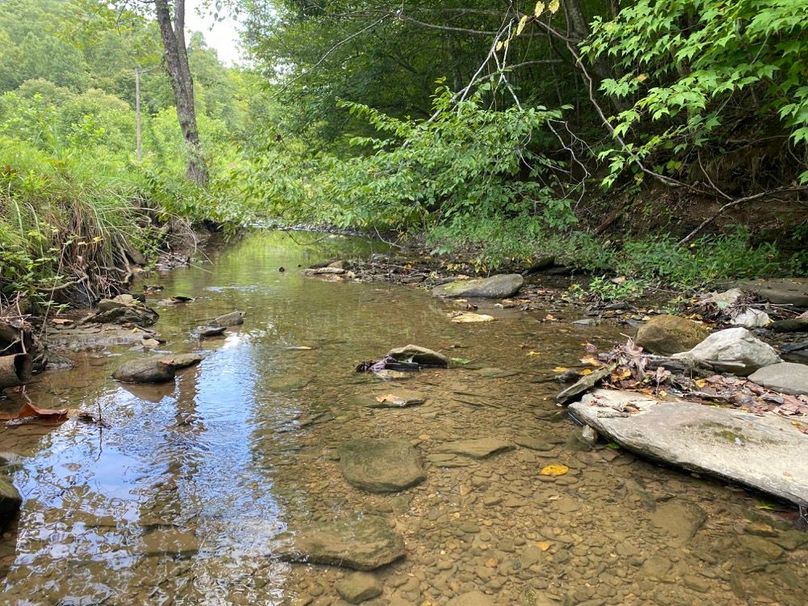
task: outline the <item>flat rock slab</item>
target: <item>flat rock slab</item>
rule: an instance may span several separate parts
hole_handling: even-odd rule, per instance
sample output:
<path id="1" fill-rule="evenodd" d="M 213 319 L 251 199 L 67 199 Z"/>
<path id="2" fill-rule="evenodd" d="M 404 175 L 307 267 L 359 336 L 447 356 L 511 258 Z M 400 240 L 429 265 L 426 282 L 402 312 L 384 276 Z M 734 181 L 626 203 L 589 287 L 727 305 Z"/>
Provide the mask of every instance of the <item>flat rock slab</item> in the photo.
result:
<path id="1" fill-rule="evenodd" d="M 396 440 L 358 439 L 345 443 L 337 449 L 340 459 L 340 469 L 347 481 L 353 486 L 369 492 L 380 493 L 395 492 L 418 484 L 426 478 L 421 458 L 417 450 L 406 441 Z"/>
<path id="2" fill-rule="evenodd" d="M 432 291 L 433 296 L 446 297 L 496 298 L 507 298 L 517 293 L 524 283 L 523 277 L 519 274 L 501 274 L 486 278 L 463 280 L 458 280 L 435 287 Z"/>
<path id="3" fill-rule="evenodd" d="M 808 435 L 803 434 L 786 419 L 774 415 L 760 416 L 732 409 L 716 408 L 680 400 L 657 400 L 634 392 L 599 389 L 568 407 L 575 417 L 626 448 L 642 455 L 691 470 L 706 473 L 745 485 L 799 504 L 808 505 Z"/>
<path id="4" fill-rule="evenodd" d="M 285 561 L 339 566 L 364 571 L 373 570 L 393 562 L 405 556 L 404 543 L 400 536 L 394 533 L 385 519 L 378 516 L 365 516 L 311 525 L 297 530 L 293 530 L 280 534 L 272 545 L 274 554 L 280 559 Z"/>
<path id="5" fill-rule="evenodd" d="M 808 365 L 795 363 L 784 362 L 765 367 L 758 370 L 748 377 L 750 381 L 779 392 L 796 395 L 808 394 Z"/>
<path id="6" fill-rule="evenodd" d="M 447 443 L 439 447 L 438 452 L 457 454 L 477 459 L 483 459 L 495 454 L 514 449 L 513 444 L 500 439 L 487 437 L 489 438 L 485 438 L 456 441 Z"/>
<path id="7" fill-rule="evenodd" d="M 447 604 L 447 606 L 495 606 L 495 603 L 492 598 L 478 591 L 474 591 L 472 592 L 464 593 L 450 600 Z"/>
<path id="8" fill-rule="evenodd" d="M 782 278 L 778 279 L 763 279 L 744 282 L 738 285 L 744 290 L 757 295 L 764 299 L 776 304 L 788 304 L 800 307 L 808 307 L 808 278 Z"/>

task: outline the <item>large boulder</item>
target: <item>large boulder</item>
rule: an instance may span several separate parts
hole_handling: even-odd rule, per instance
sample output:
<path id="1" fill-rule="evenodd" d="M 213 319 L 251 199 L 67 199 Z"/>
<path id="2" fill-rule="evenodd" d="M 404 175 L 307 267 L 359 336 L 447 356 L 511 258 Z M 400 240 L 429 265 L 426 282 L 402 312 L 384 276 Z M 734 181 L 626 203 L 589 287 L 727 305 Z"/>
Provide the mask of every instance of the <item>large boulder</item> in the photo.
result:
<path id="1" fill-rule="evenodd" d="M 662 355 L 670 355 L 688 350 L 694 347 L 709 335 L 709 329 L 704 325 L 689 319 L 671 315 L 660 315 L 652 318 L 638 329 L 636 343 L 651 353 Z"/>
<path id="2" fill-rule="evenodd" d="M 407 442 L 402 440 L 356 439 L 343 444 L 338 450 L 340 458 L 340 468 L 347 481 L 353 486 L 369 492 L 382 493 L 399 491 L 415 485 L 423 481 L 426 477 L 420 456 L 416 449 Z"/>
<path id="3" fill-rule="evenodd" d="M 808 459 L 802 454 L 808 451 L 808 435 L 804 434 L 787 419 L 777 415 L 759 415 L 733 409 L 712 407 L 676 399 L 660 400 L 635 392 L 599 389 L 568 407 L 571 414 L 581 422 L 591 426 L 600 434 L 636 453 L 693 471 L 705 473 L 740 483 L 798 504 L 808 505 Z"/>
<path id="4" fill-rule="evenodd" d="M 519 274 L 500 274 L 487 278 L 458 280 L 435 287 L 432 291 L 433 295 L 441 297 L 501 298 L 507 298 L 517 293 L 524 283 L 523 277 Z"/>
<path id="5" fill-rule="evenodd" d="M 329 522 L 317 523 L 298 529 L 293 529 L 278 536 L 272 545 L 274 554 L 280 559 L 286 561 L 338 566 L 364 571 L 369 571 L 391 563 L 405 556 L 404 543 L 400 536 L 394 533 L 387 521 L 383 517 L 368 515 Z"/>
<path id="6" fill-rule="evenodd" d="M 123 363 L 112 375 L 118 381 L 129 383 L 160 383 L 170 381 L 174 379 L 176 372 L 176 368 L 161 358 L 151 358 L 130 360 Z"/>
<path id="7" fill-rule="evenodd" d="M 749 376 L 749 380 L 773 390 L 788 394 L 799 395 L 808 394 L 808 365 L 803 364 L 783 362 L 762 368 L 756 371 Z"/>
<path id="8" fill-rule="evenodd" d="M 676 354 L 671 357 L 693 364 L 721 372 L 730 372 L 740 376 L 746 376 L 761 368 L 782 362 L 772 347 L 756 338 L 746 328 L 732 328 L 719 331 L 712 334 L 703 341 L 688 351 Z"/>

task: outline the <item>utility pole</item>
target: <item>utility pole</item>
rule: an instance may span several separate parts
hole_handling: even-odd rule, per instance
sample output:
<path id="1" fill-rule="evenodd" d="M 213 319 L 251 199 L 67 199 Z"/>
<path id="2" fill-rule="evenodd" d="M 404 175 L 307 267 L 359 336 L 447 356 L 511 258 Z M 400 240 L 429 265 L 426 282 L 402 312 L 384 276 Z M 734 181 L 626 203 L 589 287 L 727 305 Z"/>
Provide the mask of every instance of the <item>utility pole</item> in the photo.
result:
<path id="1" fill-rule="evenodd" d="M 138 163 L 142 162 L 142 149 L 141 126 L 140 90 L 140 69 L 139 67 L 135 69 L 135 90 L 136 134 L 136 157 Z"/>

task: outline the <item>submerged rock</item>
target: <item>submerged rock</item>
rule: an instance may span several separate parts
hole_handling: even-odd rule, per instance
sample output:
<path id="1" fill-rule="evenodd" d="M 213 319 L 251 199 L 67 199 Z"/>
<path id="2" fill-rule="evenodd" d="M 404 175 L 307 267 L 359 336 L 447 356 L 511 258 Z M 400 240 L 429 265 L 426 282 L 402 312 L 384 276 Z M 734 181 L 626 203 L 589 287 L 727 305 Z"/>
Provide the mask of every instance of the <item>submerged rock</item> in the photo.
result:
<path id="1" fill-rule="evenodd" d="M 519 274 L 501 274 L 486 278 L 463 280 L 458 280 L 435 287 L 432 291 L 433 296 L 446 297 L 499 298 L 507 298 L 517 293 L 524 283 L 524 278 Z"/>
<path id="2" fill-rule="evenodd" d="M 659 315 L 651 319 L 638 329 L 635 343 L 650 352 L 661 355 L 670 355 L 688 350 L 695 346 L 709 335 L 709 330 L 706 326 L 689 319 L 671 315 Z"/>
<path id="3" fill-rule="evenodd" d="M 746 328 L 731 328 L 714 333 L 690 350 L 673 355 L 672 358 L 718 371 L 729 372 L 742 376 L 746 376 L 763 367 L 779 363 L 781 360 L 773 348 L 755 337 Z"/>
<path id="4" fill-rule="evenodd" d="M 241 311 L 234 311 L 229 313 L 218 316 L 211 321 L 211 326 L 222 327 L 230 327 L 240 325 L 244 323 L 244 319 L 245 313 Z"/>
<path id="5" fill-rule="evenodd" d="M 382 588 L 375 576 L 366 572 L 356 572 L 347 576 L 336 584 L 337 593 L 347 602 L 351 604 L 357 604 L 374 598 L 382 594 Z"/>
<path id="6" fill-rule="evenodd" d="M 657 506 L 650 516 L 651 524 L 661 530 L 670 543 L 678 545 L 684 545 L 692 539 L 707 519 L 705 512 L 695 504 L 674 499 Z"/>
<path id="7" fill-rule="evenodd" d="M 410 344 L 403 347 L 392 349 L 386 355 L 400 362 L 410 362 L 420 366 L 431 367 L 447 368 L 449 364 L 448 357 L 430 349 L 416 345 Z"/>
<path id="8" fill-rule="evenodd" d="M 340 458 L 340 469 L 346 479 L 351 485 L 366 491 L 378 493 L 395 492 L 415 485 L 423 481 L 426 477 L 419 452 L 405 440 L 394 440 L 359 439 L 344 443 L 338 450 Z"/>
<path id="9" fill-rule="evenodd" d="M 404 542 L 399 535 L 395 534 L 385 519 L 378 516 L 363 516 L 329 522 L 312 524 L 305 527 L 288 531 L 279 535 L 272 545 L 274 554 L 280 559 L 286 561 L 338 566 L 364 571 L 369 571 L 391 563 L 405 556 Z"/>
<path id="10" fill-rule="evenodd" d="M 0 474 L 0 528 L 20 509 L 22 502 L 22 498 L 19 492 L 8 478 Z"/>
<path id="11" fill-rule="evenodd" d="M 808 435 L 802 433 L 787 419 L 774 414 L 761 416 L 733 409 L 717 408 L 680 400 L 659 400 L 633 392 L 610 390 L 598 390 L 568 408 L 579 421 L 592 426 L 602 435 L 639 454 L 690 470 L 709 474 L 745 485 L 799 504 L 808 505 L 808 459 L 802 454 L 808 450 Z"/>
<path id="12" fill-rule="evenodd" d="M 123 382 L 136 383 L 157 383 L 166 382 L 174 379 L 175 375 L 175 369 L 172 365 L 167 364 L 160 358 L 148 358 L 125 361 L 112 375 L 115 379 Z"/>
<path id="13" fill-rule="evenodd" d="M 495 454 L 514 449 L 513 444 L 500 439 L 489 437 L 476 439 L 463 440 L 446 443 L 439 447 L 438 452 L 457 454 L 477 459 L 485 458 Z"/>
<path id="14" fill-rule="evenodd" d="M 479 591 L 471 591 L 473 592 L 468 592 L 451 599 L 447 604 L 447 606 L 495 606 L 495 603 L 491 597 Z"/>
<path id="15" fill-rule="evenodd" d="M 419 405 L 425 403 L 427 399 L 422 395 L 414 392 L 410 392 L 400 391 L 402 392 L 390 393 L 378 396 L 367 406 L 371 408 L 404 408 Z"/>
<path id="16" fill-rule="evenodd" d="M 799 395 L 808 394 L 808 365 L 793 363 L 783 362 L 762 368 L 751 374 L 748 378 L 753 382 L 773 390 L 788 394 Z"/>

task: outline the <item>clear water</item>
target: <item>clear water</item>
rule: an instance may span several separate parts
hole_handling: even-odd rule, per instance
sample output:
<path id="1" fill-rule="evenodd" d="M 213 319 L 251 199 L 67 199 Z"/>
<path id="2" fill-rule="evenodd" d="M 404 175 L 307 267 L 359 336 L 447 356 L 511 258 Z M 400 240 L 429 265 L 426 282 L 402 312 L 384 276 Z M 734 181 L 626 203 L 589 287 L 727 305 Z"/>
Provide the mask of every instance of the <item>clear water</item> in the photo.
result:
<path id="1" fill-rule="evenodd" d="M 134 387 L 117 384 L 109 375 L 124 359 L 145 354 L 117 348 L 80 355 L 75 370 L 45 373 L 27 392 L 38 406 L 83 409 L 100 415 L 107 427 L 72 420 L 60 425 L 28 424 L 0 429 L 0 450 L 23 457 L 11 476 L 26 500 L 19 518 L 0 539 L 2 604 L 339 604 L 335 583 L 348 572 L 335 568 L 278 563 L 272 557 L 271 540 L 290 524 L 334 519 L 357 512 L 383 514 L 405 539 L 408 557 L 375 573 L 385 591 L 375 604 L 445 604 L 454 596 L 473 589 L 490 593 L 495 604 L 804 604 L 808 577 L 808 537 L 764 509 L 759 496 L 652 464 L 611 448 L 584 449 L 575 439 L 576 429 L 552 403 L 557 384 L 539 382 L 557 366 L 575 366 L 587 340 L 608 348 L 625 330 L 617 325 L 575 326 L 581 312 L 554 307 L 559 322 L 541 322 L 545 315 L 484 307 L 497 321 L 478 325 L 453 325 L 446 315 L 453 308 L 417 288 L 375 283 L 329 282 L 303 277 L 300 267 L 317 261 L 370 254 L 372 243 L 323 235 L 258 232 L 212 255 L 212 264 L 177 270 L 159 279 L 165 296 L 195 296 L 192 304 L 160 308 L 159 334 L 167 339 L 166 352 L 205 350 L 207 358 L 166 387 Z M 335 462 L 334 447 L 356 436 L 410 439 L 427 459 L 427 481 L 398 495 L 370 495 L 346 485 Z M 400 385 L 353 373 L 354 364 L 413 342 L 472 362 L 464 368 L 423 372 Z M 460 467 L 447 467 L 437 452 L 447 440 L 487 436 L 534 444 Z M 235 309 L 246 311 L 246 323 L 219 339 L 193 342 L 189 332 L 207 319 Z M 401 389 L 416 390 L 429 398 L 425 405 L 401 410 L 372 410 L 366 406 L 374 397 Z M 554 480 L 539 475 L 539 469 L 552 462 L 567 465 L 571 472 Z M 20 403 L 13 399 L 0 404 L 11 411 Z"/>

